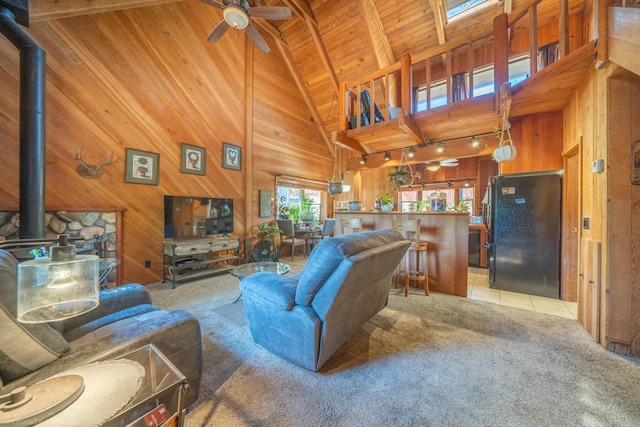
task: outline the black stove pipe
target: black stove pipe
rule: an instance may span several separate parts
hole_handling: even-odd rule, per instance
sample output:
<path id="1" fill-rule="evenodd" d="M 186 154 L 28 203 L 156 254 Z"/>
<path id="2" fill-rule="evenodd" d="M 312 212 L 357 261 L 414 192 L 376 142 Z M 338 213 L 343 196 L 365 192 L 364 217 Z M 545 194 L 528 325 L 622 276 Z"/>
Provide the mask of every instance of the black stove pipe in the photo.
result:
<path id="1" fill-rule="evenodd" d="M 20 199 L 19 203 L 20 221 L 20 239 L 45 237 L 45 228 L 44 224 L 45 212 L 45 76 L 46 52 L 16 23 L 14 14 L 6 8 L 0 8 L 0 31 L 20 52 Z"/>

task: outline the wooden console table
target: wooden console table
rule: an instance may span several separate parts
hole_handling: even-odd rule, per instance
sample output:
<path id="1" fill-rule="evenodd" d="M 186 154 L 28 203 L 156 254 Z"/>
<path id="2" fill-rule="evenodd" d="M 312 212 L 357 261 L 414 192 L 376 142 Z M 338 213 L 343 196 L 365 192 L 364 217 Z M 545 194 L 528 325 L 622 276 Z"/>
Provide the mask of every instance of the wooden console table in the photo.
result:
<path id="1" fill-rule="evenodd" d="M 196 239 L 180 240 L 168 240 L 163 242 L 164 272 L 164 281 L 170 281 L 175 289 L 177 283 L 201 278 L 226 272 L 240 264 L 239 248 L 241 243 L 238 238 L 227 236 L 220 237 L 208 237 Z"/>

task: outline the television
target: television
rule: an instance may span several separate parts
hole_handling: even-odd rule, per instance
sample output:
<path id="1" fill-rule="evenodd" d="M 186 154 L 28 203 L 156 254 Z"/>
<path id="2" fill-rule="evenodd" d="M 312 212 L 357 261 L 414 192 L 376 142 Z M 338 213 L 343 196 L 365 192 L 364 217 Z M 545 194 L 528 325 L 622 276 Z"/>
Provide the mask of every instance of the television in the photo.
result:
<path id="1" fill-rule="evenodd" d="M 221 235 L 234 233 L 234 216 L 233 199 L 166 195 L 164 199 L 164 237 L 168 239 L 189 238 L 211 235 Z"/>

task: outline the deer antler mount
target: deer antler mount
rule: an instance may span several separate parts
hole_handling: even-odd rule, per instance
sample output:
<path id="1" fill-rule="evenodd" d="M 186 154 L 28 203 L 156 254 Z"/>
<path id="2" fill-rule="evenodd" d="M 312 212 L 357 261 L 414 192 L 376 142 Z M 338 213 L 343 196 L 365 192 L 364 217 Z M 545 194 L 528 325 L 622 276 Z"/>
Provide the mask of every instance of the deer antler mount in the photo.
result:
<path id="1" fill-rule="evenodd" d="M 103 175 L 104 171 L 104 167 L 112 164 L 112 153 L 109 153 L 105 162 L 99 165 L 88 165 L 81 159 L 80 151 L 77 147 L 75 154 L 76 154 L 76 159 L 80 164 L 76 170 L 79 175 L 85 178 L 90 179 L 95 179 L 99 178 Z"/>

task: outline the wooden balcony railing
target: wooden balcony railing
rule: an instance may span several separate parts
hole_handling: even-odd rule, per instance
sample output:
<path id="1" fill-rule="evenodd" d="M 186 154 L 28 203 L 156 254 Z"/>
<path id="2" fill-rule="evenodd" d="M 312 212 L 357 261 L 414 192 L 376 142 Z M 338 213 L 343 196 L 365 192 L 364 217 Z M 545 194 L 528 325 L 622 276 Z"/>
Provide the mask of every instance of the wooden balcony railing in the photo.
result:
<path id="1" fill-rule="evenodd" d="M 427 139 L 412 121 L 411 115 L 417 112 L 416 106 L 419 92 L 429 110 L 435 83 L 446 86 L 446 104 L 460 100 L 474 98 L 474 74 L 480 69 L 493 69 L 493 110 L 501 115 L 504 108 L 504 91 L 499 88 L 509 80 L 509 34 L 517 28 L 528 28 L 528 52 L 521 56 L 529 56 L 529 77 L 543 69 L 538 64 L 539 40 L 537 18 L 537 7 L 541 0 L 530 0 L 510 13 L 497 16 L 492 23 L 412 57 L 405 53 L 400 61 L 385 68 L 353 80 L 340 83 L 340 118 L 339 127 L 342 138 L 336 142 L 346 146 L 351 144 L 344 136 L 363 134 L 374 125 L 377 129 L 395 127 L 409 133 L 417 143 L 427 143 Z M 558 4 L 559 28 L 556 55 L 558 59 L 568 54 L 568 0 L 560 0 Z M 484 56 L 492 59 L 479 64 L 475 63 L 479 50 L 484 50 Z M 529 22 L 522 22 L 526 16 Z"/>

